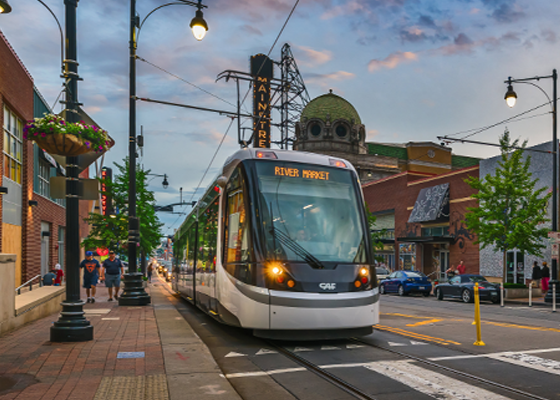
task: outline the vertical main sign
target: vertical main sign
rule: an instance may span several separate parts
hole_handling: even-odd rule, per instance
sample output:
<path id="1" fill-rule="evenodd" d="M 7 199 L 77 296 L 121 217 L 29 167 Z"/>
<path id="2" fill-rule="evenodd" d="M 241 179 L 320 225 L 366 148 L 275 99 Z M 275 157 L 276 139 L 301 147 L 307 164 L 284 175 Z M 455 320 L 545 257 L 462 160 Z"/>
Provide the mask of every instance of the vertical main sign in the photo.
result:
<path id="1" fill-rule="evenodd" d="M 107 181 L 112 182 L 112 169 L 108 167 L 103 167 L 101 173 L 101 178 L 103 179 L 103 183 L 101 185 L 101 189 L 102 193 L 101 198 L 101 207 L 102 215 L 112 215 L 112 198 L 111 194 L 107 191 L 107 187 L 105 183 Z"/>
<path id="2" fill-rule="evenodd" d="M 273 65 L 272 60 L 263 54 L 258 54 L 251 57 L 251 75 L 253 79 L 253 147 L 258 148 L 270 148 L 271 143 L 270 130 L 270 109 L 271 87 L 270 83 L 273 78 Z"/>

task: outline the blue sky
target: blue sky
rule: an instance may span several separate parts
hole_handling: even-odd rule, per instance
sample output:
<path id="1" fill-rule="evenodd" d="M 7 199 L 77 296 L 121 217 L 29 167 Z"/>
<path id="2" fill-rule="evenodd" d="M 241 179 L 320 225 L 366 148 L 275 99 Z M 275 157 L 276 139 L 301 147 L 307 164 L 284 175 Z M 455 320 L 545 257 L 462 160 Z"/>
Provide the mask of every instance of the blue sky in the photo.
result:
<path id="1" fill-rule="evenodd" d="M 282 44 L 289 42 L 312 99 L 332 90 L 354 104 L 365 125 L 369 140 L 382 142 L 437 141 L 437 136 L 454 134 L 490 125 L 542 104 L 548 100 L 539 90 L 528 85 L 515 85 L 519 103 L 510 110 L 503 100 L 506 77 L 522 78 L 551 74 L 553 68 L 559 68 L 560 7 L 551 0 L 352 0 L 301 0 L 271 54 L 271 58 L 279 61 Z M 138 56 L 178 76 L 180 80 L 142 61 L 138 61 L 137 94 L 142 97 L 233 111 L 237 93 L 234 83 L 214 80 L 225 69 L 248 71 L 250 55 L 258 53 L 268 53 L 296 0 L 205 0 L 204 16 L 210 28 L 203 41 L 197 43 L 188 27 L 195 11 L 194 7 L 172 6 L 156 11 L 145 23 L 139 39 Z M 87 111 L 118 143 L 106 156 L 106 164 L 122 160 L 128 153 L 128 63 L 129 1 L 81 0 L 78 7 L 78 56 L 80 77 L 79 98 Z M 170 187 L 164 191 L 158 177 L 150 183 L 161 205 L 178 201 L 180 186 L 185 200 L 190 200 L 229 124 L 229 118 L 214 114 L 140 102 L 137 106 L 137 126 L 143 126 L 145 138 L 143 165 L 156 173 L 169 175 Z M 53 104 L 61 89 L 60 68 L 60 34 L 53 18 L 37 0 L 12 0 L 12 14 L 0 15 L 0 27 L 34 78 L 36 85 L 49 103 Z M 507 125 L 513 138 L 527 139 L 530 145 L 550 140 L 552 121 L 549 107 L 543 107 L 519 121 L 497 126 L 471 138 L 496 143 Z M 234 123 L 199 192 L 203 191 L 228 156 L 238 148 Z M 497 148 L 453 143 L 453 151 L 457 154 L 485 157 L 497 155 Z M 137 10 L 142 18 L 165 0 L 137 0 Z M 177 216 L 160 214 L 167 235 L 180 225 Z M 45 0 L 64 24 L 63 0 Z M 541 80 L 538 84 L 552 97 L 552 80 Z M 216 96 L 211 96 L 183 81 L 191 82 Z"/>

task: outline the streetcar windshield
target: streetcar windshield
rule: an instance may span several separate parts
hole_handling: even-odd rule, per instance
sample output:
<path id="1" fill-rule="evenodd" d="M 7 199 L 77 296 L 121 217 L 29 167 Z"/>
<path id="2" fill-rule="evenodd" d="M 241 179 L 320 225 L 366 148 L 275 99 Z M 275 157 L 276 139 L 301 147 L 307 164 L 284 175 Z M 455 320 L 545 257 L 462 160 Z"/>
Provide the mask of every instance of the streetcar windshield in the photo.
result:
<path id="1" fill-rule="evenodd" d="M 315 267 L 322 268 L 324 262 L 351 263 L 366 263 L 365 238 L 358 195 L 353 179 L 355 179 L 349 170 L 293 163 L 262 162 L 256 163 L 260 208 L 261 212 L 259 216 L 264 230 L 267 259 L 294 261 L 304 261 Z"/>

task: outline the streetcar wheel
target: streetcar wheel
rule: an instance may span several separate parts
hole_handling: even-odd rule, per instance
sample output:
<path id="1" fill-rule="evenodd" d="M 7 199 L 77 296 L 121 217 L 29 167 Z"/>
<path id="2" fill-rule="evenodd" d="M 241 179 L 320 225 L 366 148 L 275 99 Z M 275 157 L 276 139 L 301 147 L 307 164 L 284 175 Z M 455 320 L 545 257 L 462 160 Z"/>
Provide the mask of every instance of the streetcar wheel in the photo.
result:
<path id="1" fill-rule="evenodd" d="M 401 285 L 399 285 L 398 290 L 398 295 L 401 296 L 405 296 L 406 294 L 403 286 Z"/>
<path id="2" fill-rule="evenodd" d="M 472 301 L 472 297 L 470 291 L 468 289 L 464 289 L 462 293 L 462 300 L 466 303 L 470 303 Z"/>
<path id="3" fill-rule="evenodd" d="M 441 289 L 437 288 L 439 289 L 436 289 L 435 295 L 438 300 L 443 300 L 443 295 Z"/>
<path id="4" fill-rule="evenodd" d="M 380 285 L 379 290 L 380 294 L 386 294 L 385 286 L 384 285 Z"/>

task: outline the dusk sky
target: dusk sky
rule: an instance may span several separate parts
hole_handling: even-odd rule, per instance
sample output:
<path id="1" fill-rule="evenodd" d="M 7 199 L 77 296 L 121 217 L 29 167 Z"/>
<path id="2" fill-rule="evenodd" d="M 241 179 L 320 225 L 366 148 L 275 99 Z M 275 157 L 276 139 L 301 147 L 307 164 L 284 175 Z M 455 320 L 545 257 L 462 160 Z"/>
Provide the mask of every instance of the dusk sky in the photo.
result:
<path id="1" fill-rule="evenodd" d="M 555 1 L 545 0 L 301 0 L 270 55 L 273 60 L 279 60 L 282 44 L 290 44 L 311 98 L 327 93 L 331 89 L 354 105 L 366 127 L 369 141 L 404 143 L 411 141 L 438 141 L 437 136 L 465 137 L 475 129 L 495 124 L 548 102 L 543 92 L 529 85 L 517 84 L 518 103 L 514 109 L 507 108 L 504 99 L 506 77 L 523 78 L 549 74 L 559 66 L 560 5 Z M 204 17 L 210 29 L 202 42 L 195 41 L 188 25 L 196 10 L 193 6 L 172 6 L 156 11 L 146 22 L 139 37 L 138 56 L 176 76 L 172 76 L 142 61 L 137 62 L 137 96 L 173 102 L 234 111 L 237 100 L 235 82 L 215 81 L 220 72 L 227 69 L 248 71 L 250 55 L 268 52 L 297 0 L 204 0 Z M 117 142 L 105 158 L 105 166 L 121 160 L 128 154 L 128 77 L 129 1 L 80 0 L 78 8 L 78 52 L 79 74 L 84 80 L 79 83 L 79 98 L 85 109 Z M 143 165 L 154 173 L 168 175 L 170 186 L 164 191 L 159 177 L 151 181 L 150 186 L 156 193 L 157 203 L 163 205 L 179 201 L 179 188 L 183 187 L 183 199 L 190 200 L 230 122 L 229 118 L 216 114 L 142 102 L 137 103 L 137 127 L 143 126 L 145 138 Z M 55 20 L 37 0 L 11 0 L 12 13 L 0 16 L 0 28 L 34 79 L 35 84 L 49 104 L 53 105 L 62 88 L 60 76 L 60 35 Z M 527 140 L 532 145 L 551 140 L 553 128 L 549 105 L 523 116 L 521 120 L 500 124 L 469 139 L 496 143 L 507 126 L 513 138 Z M 194 196 L 195 201 L 217 173 L 228 156 L 238 149 L 235 122 L 200 189 Z M 496 147 L 452 143 L 453 153 L 485 158 L 499 153 Z M 172 234 L 184 217 L 160 213 L 165 234 Z M 142 19 L 165 0 L 137 0 L 137 11 Z M 53 10 L 64 26 L 64 0 L 44 0 Z M 536 82 L 552 98 L 552 79 Z M 248 99 L 243 107 L 247 112 L 252 107 Z M 273 131 L 273 139 L 279 139 L 279 131 Z M 214 96 L 192 86 L 185 81 L 200 87 Z M 242 93 L 250 89 L 244 83 Z"/>

